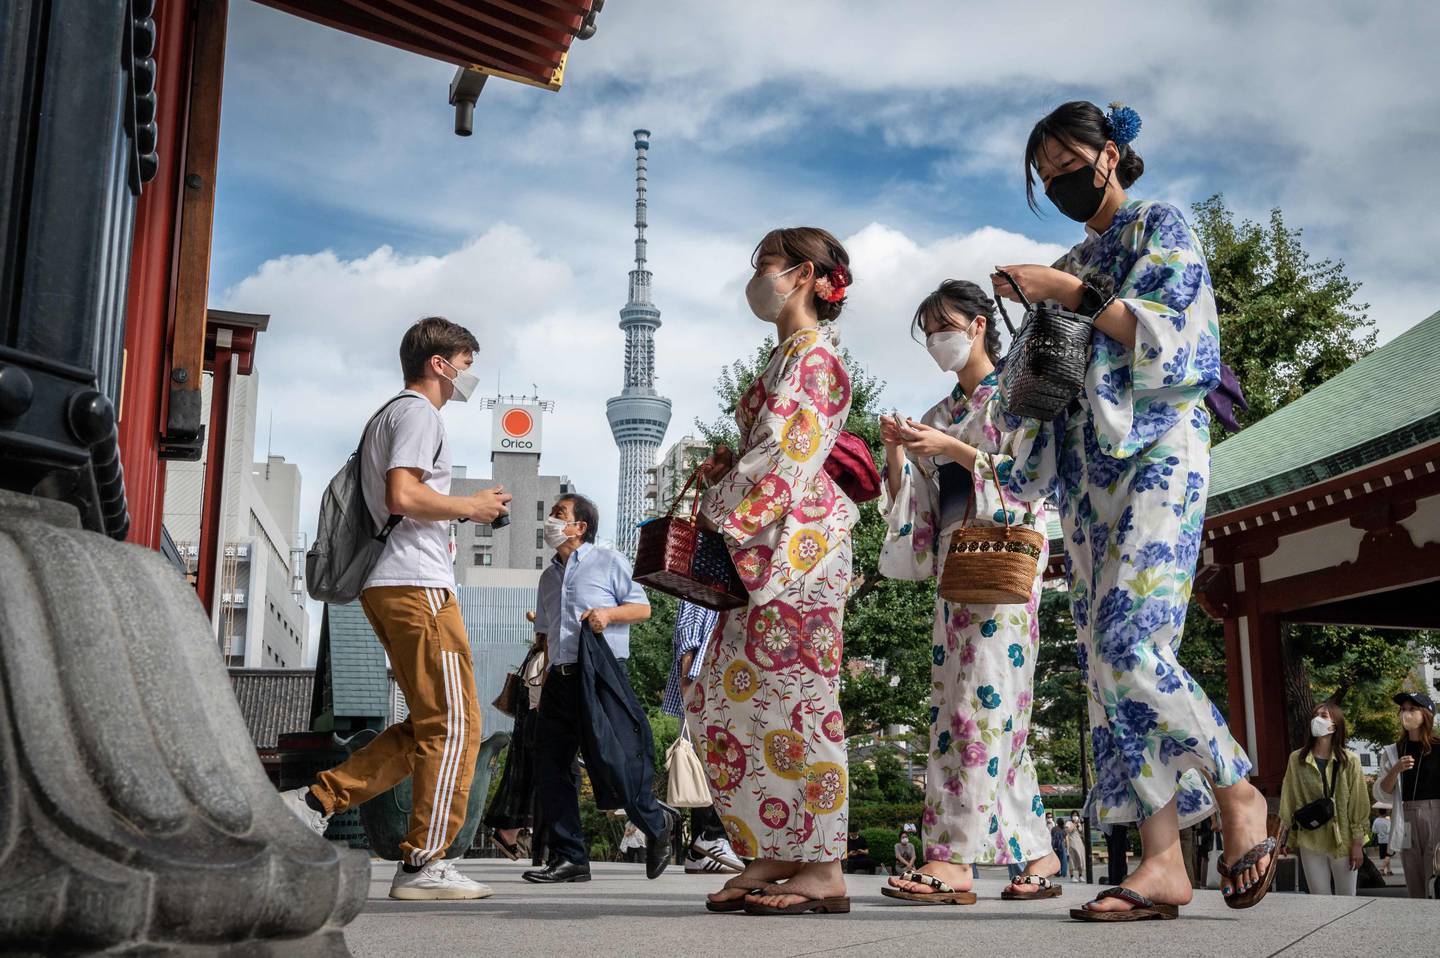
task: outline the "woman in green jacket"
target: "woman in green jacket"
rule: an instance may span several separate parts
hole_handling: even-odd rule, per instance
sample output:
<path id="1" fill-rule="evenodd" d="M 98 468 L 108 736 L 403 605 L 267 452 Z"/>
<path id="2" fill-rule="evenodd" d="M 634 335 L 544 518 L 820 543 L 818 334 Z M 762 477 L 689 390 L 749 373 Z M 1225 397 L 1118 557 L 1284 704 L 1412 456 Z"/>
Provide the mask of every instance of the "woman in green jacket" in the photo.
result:
<path id="1" fill-rule="evenodd" d="M 1281 793 L 1280 818 L 1291 825 L 1289 844 L 1298 851 L 1310 894 L 1356 895 L 1358 869 L 1364 858 L 1363 847 L 1368 835 L 1369 794 L 1358 756 L 1345 748 L 1346 727 L 1343 713 L 1336 702 L 1328 701 L 1316 707 L 1312 716 L 1308 743 L 1290 755 Z M 1296 812 L 1329 796 L 1333 801 L 1333 814 L 1320 827 L 1309 829 L 1296 820 Z"/>

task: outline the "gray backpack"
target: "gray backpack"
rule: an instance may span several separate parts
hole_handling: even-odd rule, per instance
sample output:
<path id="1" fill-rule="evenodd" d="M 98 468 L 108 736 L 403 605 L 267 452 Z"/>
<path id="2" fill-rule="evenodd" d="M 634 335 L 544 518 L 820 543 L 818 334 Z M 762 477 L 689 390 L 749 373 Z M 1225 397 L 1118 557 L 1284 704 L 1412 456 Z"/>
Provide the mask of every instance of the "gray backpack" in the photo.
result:
<path id="1" fill-rule="evenodd" d="M 389 535 L 404 516 L 391 514 L 383 528 L 377 529 L 363 495 L 361 475 L 364 444 L 370 428 L 382 412 L 399 399 L 420 397 L 403 393 L 389 399 L 367 422 L 356 450 L 332 479 L 323 494 L 315 540 L 306 557 L 305 575 L 308 594 L 315 600 L 332 604 L 347 604 L 359 597 L 364 583 L 377 563 L 388 542 Z"/>

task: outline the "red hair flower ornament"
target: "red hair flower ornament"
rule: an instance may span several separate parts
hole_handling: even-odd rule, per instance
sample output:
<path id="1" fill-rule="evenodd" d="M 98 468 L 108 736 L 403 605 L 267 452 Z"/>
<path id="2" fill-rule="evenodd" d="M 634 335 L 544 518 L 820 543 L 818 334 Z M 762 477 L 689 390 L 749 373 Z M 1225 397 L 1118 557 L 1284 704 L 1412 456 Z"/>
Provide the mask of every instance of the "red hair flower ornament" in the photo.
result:
<path id="1" fill-rule="evenodd" d="M 815 294 L 821 299 L 830 303 L 837 303 L 844 299 L 846 287 L 852 282 L 851 277 L 845 266 L 837 265 L 830 273 L 817 279 L 815 285 Z"/>

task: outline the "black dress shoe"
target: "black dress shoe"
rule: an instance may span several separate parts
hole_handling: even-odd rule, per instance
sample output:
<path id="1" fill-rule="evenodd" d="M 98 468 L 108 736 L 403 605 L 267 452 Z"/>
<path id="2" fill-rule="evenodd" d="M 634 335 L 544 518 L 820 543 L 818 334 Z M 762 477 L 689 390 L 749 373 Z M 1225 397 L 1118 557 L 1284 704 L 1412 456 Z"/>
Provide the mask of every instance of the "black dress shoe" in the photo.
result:
<path id="1" fill-rule="evenodd" d="M 527 871 L 522 874 L 523 880 L 533 883 L 552 883 L 587 882 L 591 880 L 590 868 L 588 864 L 561 861 L 550 865 L 543 869 Z"/>
<path id="2" fill-rule="evenodd" d="M 674 830 L 679 823 L 678 814 L 669 811 L 668 807 L 664 807 L 664 813 L 667 824 L 665 831 L 659 836 L 647 840 L 646 851 L 646 871 L 647 879 L 656 879 L 662 875 L 669 863 L 671 855 L 671 841 Z"/>

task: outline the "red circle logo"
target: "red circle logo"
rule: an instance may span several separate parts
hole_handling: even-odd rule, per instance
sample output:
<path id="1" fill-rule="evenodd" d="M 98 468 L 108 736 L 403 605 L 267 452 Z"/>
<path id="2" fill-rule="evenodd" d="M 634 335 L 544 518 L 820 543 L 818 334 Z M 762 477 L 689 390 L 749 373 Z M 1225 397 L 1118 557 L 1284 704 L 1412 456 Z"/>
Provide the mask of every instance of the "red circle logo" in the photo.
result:
<path id="1" fill-rule="evenodd" d="M 530 433 L 534 426 L 534 420 L 530 413 L 520 408 L 513 408 L 505 413 L 501 422 L 502 429 L 508 435 L 515 438 L 522 438 Z"/>

